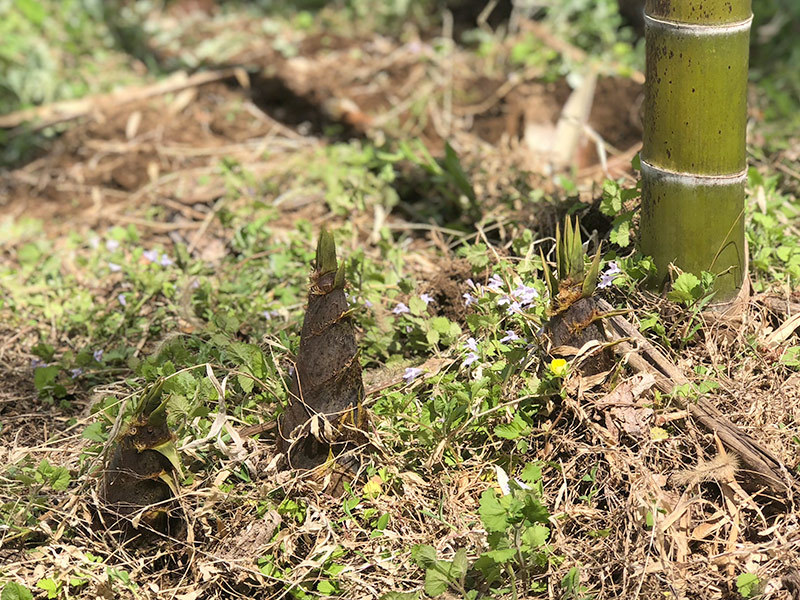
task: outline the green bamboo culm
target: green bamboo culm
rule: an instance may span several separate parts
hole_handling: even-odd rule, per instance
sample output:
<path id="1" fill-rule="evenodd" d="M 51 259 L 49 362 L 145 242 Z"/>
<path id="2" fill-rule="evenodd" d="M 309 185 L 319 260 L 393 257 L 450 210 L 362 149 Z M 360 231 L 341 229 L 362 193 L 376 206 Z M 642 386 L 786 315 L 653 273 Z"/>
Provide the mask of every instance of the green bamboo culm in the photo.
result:
<path id="1" fill-rule="evenodd" d="M 646 36 L 646 76 L 643 148 L 641 153 L 642 181 L 641 250 L 653 257 L 657 268 L 656 284 L 661 286 L 667 281 L 669 263 L 696 275 L 705 270 L 717 274 L 715 303 L 729 301 L 740 292 L 745 276 L 744 205 L 746 170 L 745 130 L 750 25 L 752 20 L 751 0 L 647 0 L 645 6 Z"/>

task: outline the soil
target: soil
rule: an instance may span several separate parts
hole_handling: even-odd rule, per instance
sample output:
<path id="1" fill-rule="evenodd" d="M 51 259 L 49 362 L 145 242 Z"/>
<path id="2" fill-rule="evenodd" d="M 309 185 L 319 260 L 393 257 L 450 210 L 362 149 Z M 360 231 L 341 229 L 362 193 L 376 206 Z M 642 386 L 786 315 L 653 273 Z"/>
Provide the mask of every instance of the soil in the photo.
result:
<path id="1" fill-rule="evenodd" d="M 505 137 L 519 140 L 523 139 L 526 122 L 534 122 L 555 127 L 563 107 L 572 91 L 565 79 L 550 83 L 530 82 L 518 87 L 492 108 L 475 116 L 474 131 L 487 142 L 495 144 Z M 634 146 L 641 140 L 642 124 L 639 109 L 643 99 L 643 87 L 632 80 L 618 77 L 600 77 L 598 81 L 593 104 L 588 123 L 611 146 L 623 150 Z M 584 168 L 597 163 L 598 156 L 593 144 L 585 143 L 576 166 Z M 491 84 L 485 80 L 473 84 L 477 89 L 498 88 L 500 83 Z"/>
<path id="2" fill-rule="evenodd" d="M 66 220 L 97 228 L 112 223 L 116 215 L 141 208 L 139 201 L 154 202 L 165 208 L 164 222 L 179 223 L 184 217 L 161 198 L 143 193 L 160 178 L 212 164 L 225 149 L 254 142 L 277 131 L 295 133 L 299 138 L 331 140 L 378 136 L 386 113 L 411 100 L 430 72 L 428 46 L 422 41 L 412 48 L 381 38 L 363 40 L 329 35 L 303 38 L 298 56 L 288 59 L 267 47 L 250 60 L 249 89 L 243 89 L 235 79 L 201 86 L 187 96 L 162 97 L 98 111 L 70 128 L 35 160 L 6 174 L 0 188 L 0 205 L 7 214 L 38 216 L 50 223 Z M 454 121 L 465 135 L 498 147 L 522 140 L 526 121 L 553 126 L 571 90 L 564 80 L 548 83 L 531 80 L 523 83 L 470 118 Z M 623 78 L 600 78 L 589 123 L 613 147 L 624 150 L 636 144 L 642 134 L 638 110 L 642 93 L 640 85 Z M 492 96 L 507 78 L 476 76 L 467 55 L 457 57 L 452 112 L 457 115 Z M 435 154 L 445 145 L 440 125 L 430 118 L 413 128 Z M 585 144 L 577 159 L 579 169 L 598 163 L 593 144 Z M 416 122 L 409 107 L 397 113 L 393 127 L 404 129 Z M 217 198 L 212 195 L 198 199 L 201 213 Z M 167 199 L 191 205 L 190 198 L 173 195 Z M 136 206 L 128 206 L 129 194 L 138 192 Z M 431 103 L 439 92 L 432 89 Z M 240 110 L 250 102 L 253 109 Z M 365 46 L 370 52 L 355 52 Z"/>
<path id="3" fill-rule="evenodd" d="M 475 278 L 472 272 L 472 267 L 466 259 L 450 259 L 442 262 L 438 271 L 424 288 L 422 292 L 430 294 L 434 299 L 433 305 L 438 314 L 463 325 L 468 311 L 462 294 L 469 293 L 469 288 L 466 281 L 471 278 Z"/>

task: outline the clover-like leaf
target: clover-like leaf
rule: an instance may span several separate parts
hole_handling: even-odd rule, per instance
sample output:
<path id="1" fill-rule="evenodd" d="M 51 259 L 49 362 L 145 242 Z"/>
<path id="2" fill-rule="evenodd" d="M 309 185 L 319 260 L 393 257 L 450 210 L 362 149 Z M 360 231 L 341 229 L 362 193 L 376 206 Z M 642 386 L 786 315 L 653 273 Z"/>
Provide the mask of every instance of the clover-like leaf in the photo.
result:
<path id="1" fill-rule="evenodd" d="M 532 548 L 537 548 L 545 544 L 550 534 L 550 530 L 547 526 L 539 524 L 535 524 L 526 528 L 521 537 L 523 543 L 526 544 Z"/>
<path id="2" fill-rule="evenodd" d="M 482 493 L 480 503 L 479 513 L 482 521 L 487 531 L 505 531 L 509 525 L 508 521 L 507 510 L 500 502 L 500 500 L 493 489 L 488 489 Z"/>

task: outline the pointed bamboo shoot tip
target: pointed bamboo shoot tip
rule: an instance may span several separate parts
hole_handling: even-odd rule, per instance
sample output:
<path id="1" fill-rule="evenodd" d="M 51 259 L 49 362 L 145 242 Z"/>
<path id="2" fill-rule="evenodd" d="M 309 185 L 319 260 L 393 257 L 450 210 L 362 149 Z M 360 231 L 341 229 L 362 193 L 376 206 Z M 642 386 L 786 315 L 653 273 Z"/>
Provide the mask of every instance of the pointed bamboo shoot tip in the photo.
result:
<path id="1" fill-rule="evenodd" d="M 336 272 L 334 283 L 334 289 L 343 289 L 345 284 L 345 274 L 344 269 L 345 265 L 341 264 Z"/>
<path id="2" fill-rule="evenodd" d="M 165 380 L 162 376 L 146 391 L 140 406 L 140 414 L 145 415 L 150 415 L 158 410 L 163 403 L 162 400 L 162 392 Z"/>
<path id="3" fill-rule="evenodd" d="M 155 426 L 163 426 L 166 422 L 167 416 L 166 409 L 169 401 L 169 397 L 167 397 L 155 408 L 151 411 L 147 417 L 148 424 Z"/>
<path id="4" fill-rule="evenodd" d="M 316 269 L 319 275 L 337 271 L 337 264 L 335 244 L 333 237 L 325 228 L 320 233 L 317 249 L 316 258 Z"/>

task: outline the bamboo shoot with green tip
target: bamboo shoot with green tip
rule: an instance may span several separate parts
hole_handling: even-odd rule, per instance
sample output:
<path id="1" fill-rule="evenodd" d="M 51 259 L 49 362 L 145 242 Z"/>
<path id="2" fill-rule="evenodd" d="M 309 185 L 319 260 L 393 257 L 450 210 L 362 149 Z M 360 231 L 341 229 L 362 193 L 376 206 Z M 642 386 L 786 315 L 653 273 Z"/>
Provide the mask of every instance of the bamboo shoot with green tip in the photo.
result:
<path id="1" fill-rule="evenodd" d="M 364 389 L 354 328 L 344 290 L 344 266 L 337 263 L 335 245 L 331 234 L 323 229 L 318 243 L 315 268 L 312 272 L 308 296 L 308 301 L 294 373 L 290 385 L 288 406 L 279 420 L 278 450 L 286 453 L 290 467 L 311 470 L 313 478 L 320 479 L 329 474 L 337 477 L 332 488 L 339 492 L 342 477 L 354 474 L 356 461 L 350 451 L 354 446 L 354 436 L 363 425 L 365 414 L 362 404 Z"/>
<path id="2" fill-rule="evenodd" d="M 103 512 L 117 520 L 125 531 L 125 520 L 133 525 L 132 530 L 137 530 L 140 522 L 150 530 L 165 533 L 170 529 L 170 514 L 175 507 L 174 499 L 179 495 L 177 478 L 182 473 L 180 462 L 174 443 L 175 436 L 168 428 L 166 410 L 167 399 L 161 399 L 165 379 L 161 378 L 144 393 L 133 419 L 114 439 L 114 450 L 108 461 L 104 472 L 100 490 Z"/>

